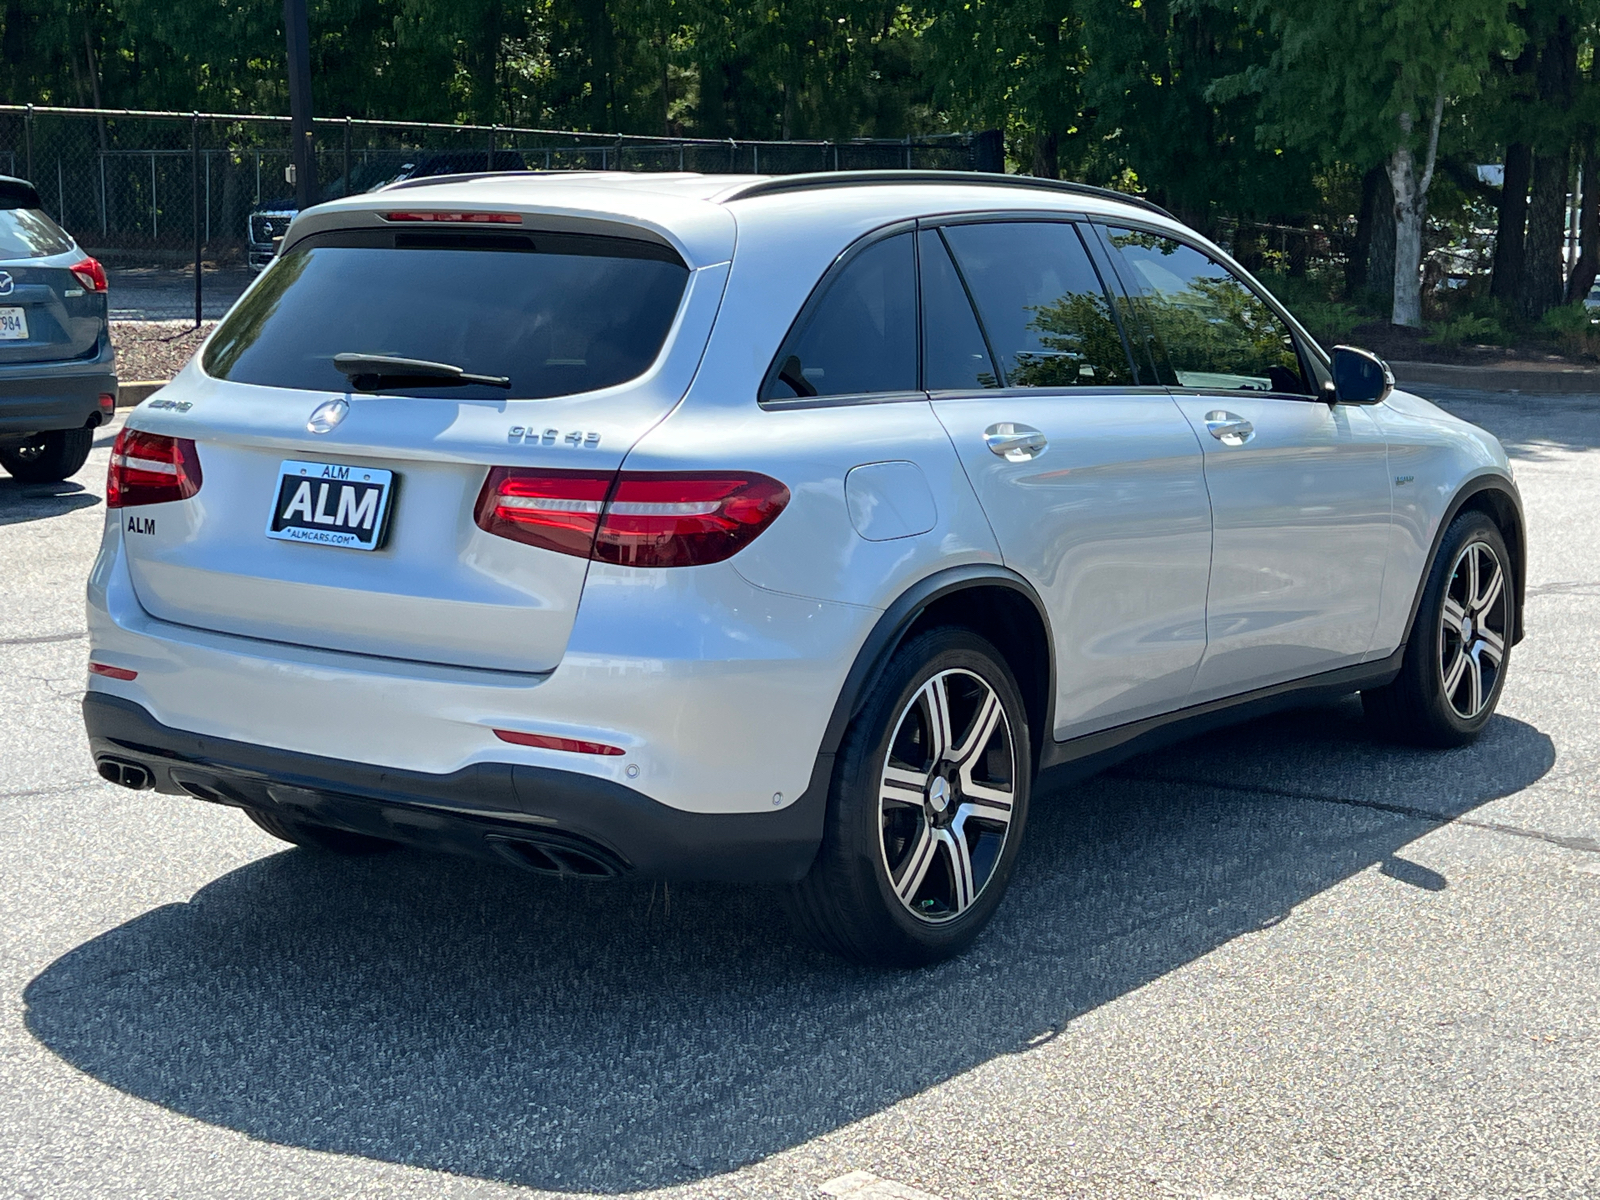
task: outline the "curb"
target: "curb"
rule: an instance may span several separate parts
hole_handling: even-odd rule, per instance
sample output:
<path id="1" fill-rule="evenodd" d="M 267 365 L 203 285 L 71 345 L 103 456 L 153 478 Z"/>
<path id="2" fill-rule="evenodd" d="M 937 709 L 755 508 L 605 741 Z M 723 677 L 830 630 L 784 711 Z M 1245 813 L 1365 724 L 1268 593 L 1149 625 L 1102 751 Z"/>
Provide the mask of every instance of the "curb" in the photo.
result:
<path id="1" fill-rule="evenodd" d="M 118 409 L 134 407 L 168 384 L 171 380 L 156 380 L 152 381 L 139 381 L 119 382 L 116 405 Z"/>
<path id="2" fill-rule="evenodd" d="M 1392 361 L 1388 364 L 1401 388 L 1416 386 L 1443 386 L 1475 390 L 1555 394 L 1600 393 L 1600 369 L 1564 366 L 1543 369 L 1511 367 L 1477 366 Z"/>

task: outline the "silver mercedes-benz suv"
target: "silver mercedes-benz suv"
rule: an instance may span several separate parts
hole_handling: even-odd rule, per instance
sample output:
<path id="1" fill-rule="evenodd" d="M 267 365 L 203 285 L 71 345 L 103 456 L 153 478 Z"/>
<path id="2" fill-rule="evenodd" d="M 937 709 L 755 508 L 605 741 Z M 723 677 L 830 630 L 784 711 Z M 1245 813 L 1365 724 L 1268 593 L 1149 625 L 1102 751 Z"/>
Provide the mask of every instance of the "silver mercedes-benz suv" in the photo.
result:
<path id="1" fill-rule="evenodd" d="M 317 207 L 296 217 L 275 260 L 175 382 L 133 412 L 114 449 L 104 543 L 89 584 L 90 676 L 84 711 L 98 770 L 110 781 L 232 805 L 287 841 L 350 853 L 401 843 L 499 858 L 547 874 L 781 881 L 801 929 L 821 945 L 865 963 L 916 964 L 951 955 L 972 939 L 1001 903 L 1040 772 L 1076 770 L 1265 709 L 1358 690 L 1384 730 L 1438 746 L 1471 740 L 1493 712 L 1519 628 L 1525 533 L 1506 454 L 1493 437 L 1394 387 L 1380 361 L 1345 347 L 1328 354 L 1225 253 L 1148 203 L 1092 188 L 1010 177 L 896 172 L 769 178 L 618 174 L 469 176 L 419 181 Z"/>

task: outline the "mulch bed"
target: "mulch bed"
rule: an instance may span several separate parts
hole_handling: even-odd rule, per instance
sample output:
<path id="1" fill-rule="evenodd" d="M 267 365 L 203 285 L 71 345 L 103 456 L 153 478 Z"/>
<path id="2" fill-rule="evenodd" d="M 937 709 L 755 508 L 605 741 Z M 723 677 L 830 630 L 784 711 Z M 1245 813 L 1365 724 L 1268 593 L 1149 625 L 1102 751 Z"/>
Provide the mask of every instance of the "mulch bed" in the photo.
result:
<path id="1" fill-rule="evenodd" d="M 121 382 L 164 380 L 172 378 L 188 361 L 217 322 L 206 322 L 197 330 L 189 321 L 162 321 L 144 322 L 112 321 L 111 326 L 112 339 L 117 351 L 117 375 Z"/>

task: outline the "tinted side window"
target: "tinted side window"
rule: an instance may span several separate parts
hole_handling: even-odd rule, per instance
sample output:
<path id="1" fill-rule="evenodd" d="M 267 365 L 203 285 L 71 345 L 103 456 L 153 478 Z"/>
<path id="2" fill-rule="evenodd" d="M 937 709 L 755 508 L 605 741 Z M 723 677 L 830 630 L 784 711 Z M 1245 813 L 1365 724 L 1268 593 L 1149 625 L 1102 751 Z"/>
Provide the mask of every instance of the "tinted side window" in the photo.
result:
<path id="1" fill-rule="evenodd" d="M 761 392 L 761 400 L 913 391 L 917 390 L 916 297 L 913 237 L 909 232 L 884 239 L 855 255 L 838 271 L 786 341 Z"/>
<path id="2" fill-rule="evenodd" d="M 918 234 L 924 321 L 924 387 L 931 391 L 1000 387 L 999 380 L 969 298 L 939 231 L 927 229 Z"/>
<path id="3" fill-rule="evenodd" d="M 1270 391 L 1309 395 L 1291 332 L 1262 299 L 1230 271 L 1197 250 L 1171 239 L 1139 231 L 1112 229 L 1107 232 L 1120 253 L 1132 286 L 1139 294 L 1137 307 L 1153 334 L 1152 350 L 1162 381 L 1170 385 L 1219 390 Z"/>
<path id="4" fill-rule="evenodd" d="M 1001 222 L 947 227 L 944 232 L 972 295 L 1000 368 L 1004 387 L 1061 387 L 1123 385 L 1134 383 L 1130 363 L 1105 291 L 1074 226 L 1064 223 Z"/>

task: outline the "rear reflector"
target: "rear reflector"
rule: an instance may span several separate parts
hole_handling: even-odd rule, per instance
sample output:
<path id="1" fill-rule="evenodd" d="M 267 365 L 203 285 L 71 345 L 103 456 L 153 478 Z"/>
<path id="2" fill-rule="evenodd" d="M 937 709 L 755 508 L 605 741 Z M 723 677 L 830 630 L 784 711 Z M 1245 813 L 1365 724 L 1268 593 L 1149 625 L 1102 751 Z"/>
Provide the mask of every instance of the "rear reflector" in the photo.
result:
<path id="1" fill-rule="evenodd" d="M 404 211 L 383 213 L 381 217 L 392 222 L 418 222 L 484 224 L 522 224 L 521 213 L 489 212 L 438 212 Z"/>
<path id="2" fill-rule="evenodd" d="M 109 418 L 114 414 L 116 405 L 116 399 L 114 395 L 110 394 L 100 394 L 98 397 L 98 405 L 103 415 Z"/>
<path id="3" fill-rule="evenodd" d="M 113 509 L 188 499 L 198 493 L 203 482 L 196 442 L 125 428 L 118 435 L 114 444 L 107 480 L 106 506 Z"/>
<path id="4" fill-rule="evenodd" d="M 90 673 L 122 681 L 131 681 L 136 679 L 138 673 L 132 670 L 90 661 L 89 668 Z"/>
<path id="5" fill-rule="evenodd" d="M 475 508 L 476 523 L 487 532 L 554 551 L 621 565 L 655 567 L 702 565 L 726 560 L 760 535 L 780 514 L 791 496 L 784 484 L 763 475 L 741 472 L 675 473 L 547 471 L 497 466 L 488 475 Z"/>
<path id="6" fill-rule="evenodd" d="M 68 268 L 81 285 L 89 292 L 104 293 L 108 292 L 108 281 L 103 267 L 95 258 L 87 257 Z"/>
<path id="7" fill-rule="evenodd" d="M 626 752 L 621 748 L 601 743 L 540 734 L 526 733 L 495 729 L 494 733 L 499 739 L 508 743 L 558 751 L 608 756 L 621 756 Z"/>

